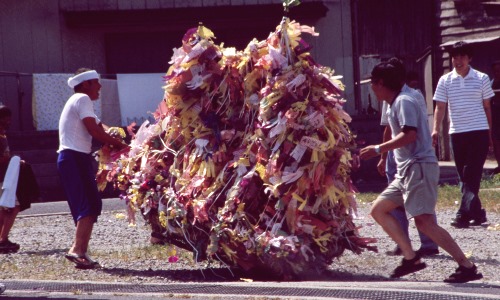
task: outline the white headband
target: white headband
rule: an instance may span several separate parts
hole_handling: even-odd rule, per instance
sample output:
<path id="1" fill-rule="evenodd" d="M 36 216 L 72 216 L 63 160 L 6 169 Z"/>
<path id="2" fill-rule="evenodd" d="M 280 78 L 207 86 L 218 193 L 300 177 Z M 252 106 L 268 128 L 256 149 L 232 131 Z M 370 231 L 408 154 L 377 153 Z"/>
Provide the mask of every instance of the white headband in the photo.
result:
<path id="1" fill-rule="evenodd" d="M 81 73 L 69 78 L 67 82 L 69 87 L 72 88 L 85 81 L 93 79 L 99 79 L 99 75 L 95 70 L 92 70 L 88 71 Z"/>

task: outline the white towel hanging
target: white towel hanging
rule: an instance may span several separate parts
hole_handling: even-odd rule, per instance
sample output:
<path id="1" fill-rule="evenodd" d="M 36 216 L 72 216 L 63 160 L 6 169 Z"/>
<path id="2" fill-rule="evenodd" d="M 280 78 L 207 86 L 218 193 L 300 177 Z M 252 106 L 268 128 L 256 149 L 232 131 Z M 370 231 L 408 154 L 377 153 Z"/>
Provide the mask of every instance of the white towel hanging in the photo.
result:
<path id="1" fill-rule="evenodd" d="M 11 208 L 15 207 L 16 197 L 16 193 L 20 167 L 20 156 L 14 156 L 10 159 L 9 163 L 1 190 L 0 202 L 0 206 L 4 207 Z"/>

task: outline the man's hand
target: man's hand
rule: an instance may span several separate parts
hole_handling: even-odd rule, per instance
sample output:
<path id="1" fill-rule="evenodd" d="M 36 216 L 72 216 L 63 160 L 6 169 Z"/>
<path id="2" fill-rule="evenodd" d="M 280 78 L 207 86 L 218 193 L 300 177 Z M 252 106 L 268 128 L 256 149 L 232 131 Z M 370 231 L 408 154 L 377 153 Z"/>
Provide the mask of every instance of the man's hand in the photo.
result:
<path id="1" fill-rule="evenodd" d="M 383 157 L 382 156 L 377 165 L 377 169 L 379 173 L 381 176 L 385 176 L 386 174 L 386 158 Z"/>
<path id="2" fill-rule="evenodd" d="M 443 121 L 447 106 L 447 103 L 439 101 L 434 101 L 435 105 L 434 116 L 433 128 L 431 136 L 432 138 L 434 148 L 438 145 L 438 140 L 440 128 L 442 121 Z"/>
<path id="3" fill-rule="evenodd" d="M 123 150 L 124 149 L 129 148 L 129 146 L 128 145 L 124 143 L 120 143 L 120 144 L 113 145 L 113 148 L 119 151 Z"/>
<path id="4" fill-rule="evenodd" d="M 437 131 L 433 131 L 432 134 L 431 133 L 433 147 L 436 147 L 438 145 L 438 141 L 439 133 Z"/>
<path id="5" fill-rule="evenodd" d="M 375 145 L 371 145 L 369 146 L 364 148 L 360 150 L 360 158 L 364 160 L 366 160 L 374 157 L 380 154 L 375 150 Z"/>

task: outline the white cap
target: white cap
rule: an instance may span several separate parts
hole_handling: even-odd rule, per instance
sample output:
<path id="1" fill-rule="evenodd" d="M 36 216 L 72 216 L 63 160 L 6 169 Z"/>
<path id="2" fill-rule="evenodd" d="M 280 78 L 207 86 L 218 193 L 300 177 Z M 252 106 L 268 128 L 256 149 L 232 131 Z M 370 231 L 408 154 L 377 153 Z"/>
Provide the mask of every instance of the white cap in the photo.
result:
<path id="1" fill-rule="evenodd" d="M 67 83 L 70 88 L 73 88 L 79 84 L 85 81 L 93 79 L 99 79 L 99 75 L 95 70 L 91 70 L 89 71 L 88 71 L 81 73 L 69 78 Z"/>

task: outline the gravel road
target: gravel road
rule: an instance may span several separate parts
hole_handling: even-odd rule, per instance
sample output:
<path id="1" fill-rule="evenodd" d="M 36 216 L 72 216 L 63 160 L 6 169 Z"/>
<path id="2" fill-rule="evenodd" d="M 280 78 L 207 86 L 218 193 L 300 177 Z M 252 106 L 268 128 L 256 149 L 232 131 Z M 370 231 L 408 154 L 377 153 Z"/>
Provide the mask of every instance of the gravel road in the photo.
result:
<path id="1" fill-rule="evenodd" d="M 125 211 L 109 211 L 103 213 L 96 225 L 91 243 L 91 255 L 102 263 L 104 268 L 96 270 L 78 270 L 63 257 L 71 244 L 74 231 L 73 221 L 69 215 L 54 215 L 18 218 L 12 231 L 10 239 L 21 244 L 20 252 L 13 254 L 0 254 L 0 279 L 65 280 L 84 280 L 110 282 L 150 283 L 212 281 L 237 281 L 245 278 L 246 274 L 237 274 L 216 263 L 193 263 L 190 254 L 181 250 L 177 250 L 178 261 L 170 264 L 167 258 L 171 255 L 172 247 L 150 246 L 149 241 L 149 230 L 139 215 L 137 227 L 129 227 L 127 221 L 119 216 Z M 361 227 L 360 234 L 366 237 L 374 237 L 378 239 L 378 253 L 368 252 L 357 255 L 347 251 L 332 264 L 329 271 L 314 278 L 305 276 L 303 280 L 371 281 L 390 280 L 388 276 L 398 263 L 400 258 L 386 256 L 385 252 L 393 248 L 394 244 L 368 214 L 369 208 L 368 204 L 360 204 L 359 215 L 355 223 Z M 489 222 L 481 227 L 472 227 L 468 229 L 456 229 L 448 225 L 454 216 L 454 210 L 438 211 L 438 221 L 456 239 L 466 254 L 470 255 L 484 276 L 483 282 L 500 284 L 500 262 L 499 249 L 500 233 L 499 229 L 500 213 L 488 213 Z M 409 275 L 399 280 L 422 281 L 441 281 L 455 270 L 456 266 L 452 258 L 441 250 L 441 254 L 425 259 L 427 268 L 415 274 Z M 420 246 L 414 225 L 411 225 L 410 233 L 415 249 Z"/>

